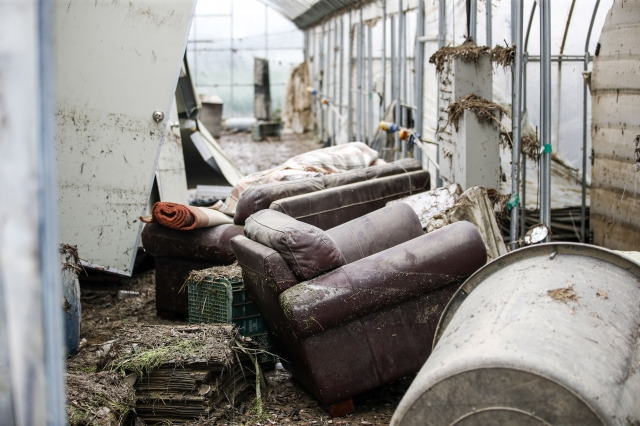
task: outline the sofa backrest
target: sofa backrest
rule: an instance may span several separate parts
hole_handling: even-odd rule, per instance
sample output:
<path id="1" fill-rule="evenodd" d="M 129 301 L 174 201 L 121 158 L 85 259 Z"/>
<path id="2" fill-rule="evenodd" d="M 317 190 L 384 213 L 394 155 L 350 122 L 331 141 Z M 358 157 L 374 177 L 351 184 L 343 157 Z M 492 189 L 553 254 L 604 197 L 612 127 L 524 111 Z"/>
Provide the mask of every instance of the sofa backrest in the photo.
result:
<path id="1" fill-rule="evenodd" d="M 411 158 L 400 159 L 390 163 L 374 166 L 364 168 L 347 172 L 341 173 L 323 175 L 321 178 L 325 188 L 330 188 L 373 179 L 388 176 L 415 171 L 421 170 L 422 166 L 418 160 Z"/>
<path id="2" fill-rule="evenodd" d="M 412 239 L 424 234 L 419 218 L 413 209 L 407 204 L 401 202 L 389 205 L 330 229 L 325 232 L 333 239 L 348 263 L 361 259 Z"/>
<path id="3" fill-rule="evenodd" d="M 345 172 L 325 175 L 317 177 L 275 182 L 249 187 L 242 192 L 237 204 L 234 219 L 234 223 L 242 226 L 250 215 L 260 210 L 267 209 L 273 201 L 292 196 L 314 192 L 327 188 L 331 188 L 353 183 L 422 169 L 421 163 L 414 159 L 409 158 L 398 160 L 394 162 Z"/>
<path id="4" fill-rule="evenodd" d="M 237 203 L 233 222 L 237 225 L 244 225 L 247 218 L 256 212 L 268 208 L 271 203 L 275 200 L 301 194 L 310 193 L 324 189 L 324 183 L 321 177 L 315 177 L 286 181 L 281 181 L 258 185 L 247 188 L 242 194 Z"/>
<path id="5" fill-rule="evenodd" d="M 297 195 L 272 202 L 269 208 L 286 214 L 301 221 L 325 230 L 329 229 L 383 207 L 389 201 L 409 195 L 425 191 L 430 189 L 430 176 L 427 171 L 422 170 L 413 172 L 405 173 L 349 184 L 307 194 Z"/>

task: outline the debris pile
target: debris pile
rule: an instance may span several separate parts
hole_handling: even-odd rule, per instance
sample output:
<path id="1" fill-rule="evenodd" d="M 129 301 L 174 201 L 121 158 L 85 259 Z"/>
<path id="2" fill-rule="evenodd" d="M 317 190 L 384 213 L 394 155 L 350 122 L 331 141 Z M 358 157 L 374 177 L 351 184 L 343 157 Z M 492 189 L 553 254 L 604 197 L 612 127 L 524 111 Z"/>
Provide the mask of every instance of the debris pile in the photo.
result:
<path id="1" fill-rule="evenodd" d="M 201 419 L 216 419 L 222 417 L 226 410 L 250 399 L 256 392 L 256 378 L 261 381 L 262 375 L 255 365 L 256 350 L 253 343 L 244 339 L 232 325 L 201 324 L 196 326 L 135 326 L 122 331 L 119 337 L 105 345 L 97 373 L 88 374 L 68 373 L 69 399 L 69 424 L 119 424 L 142 421 L 146 423 L 180 423 L 191 422 Z"/>

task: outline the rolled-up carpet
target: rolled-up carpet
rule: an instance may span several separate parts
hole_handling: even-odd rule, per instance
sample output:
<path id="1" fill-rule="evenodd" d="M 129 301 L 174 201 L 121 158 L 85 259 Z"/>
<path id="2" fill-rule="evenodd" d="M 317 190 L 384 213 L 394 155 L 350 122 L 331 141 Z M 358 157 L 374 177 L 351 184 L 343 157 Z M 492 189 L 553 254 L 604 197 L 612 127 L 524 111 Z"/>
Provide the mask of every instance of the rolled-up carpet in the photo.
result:
<path id="1" fill-rule="evenodd" d="M 157 222 L 162 225 L 177 230 L 191 230 L 197 228 L 208 227 L 233 223 L 233 219 L 220 211 L 205 207 L 188 206 L 183 204 L 168 202 L 157 202 L 152 206 L 152 215 L 142 216 L 139 218 L 146 223 Z"/>

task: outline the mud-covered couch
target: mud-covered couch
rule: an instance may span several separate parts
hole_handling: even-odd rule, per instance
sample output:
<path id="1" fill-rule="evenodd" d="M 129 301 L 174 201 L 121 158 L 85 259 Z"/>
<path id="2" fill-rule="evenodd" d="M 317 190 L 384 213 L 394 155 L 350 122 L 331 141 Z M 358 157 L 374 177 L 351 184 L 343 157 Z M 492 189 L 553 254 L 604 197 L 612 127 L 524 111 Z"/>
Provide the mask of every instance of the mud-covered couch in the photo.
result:
<path id="1" fill-rule="evenodd" d="M 255 212 L 268 208 L 280 210 L 304 222 L 308 222 L 325 230 L 382 207 L 389 201 L 430 189 L 430 174 L 422 169 L 420 163 L 413 159 L 403 159 L 395 162 L 337 174 L 258 185 L 244 191 L 238 201 L 233 223 L 184 231 L 171 229 L 156 223 L 147 223 L 142 230 L 142 243 L 146 252 L 154 257 L 156 280 L 156 308 L 160 317 L 184 319 L 188 317 L 188 296 L 186 291 L 180 291 L 190 271 L 205 269 L 213 266 L 229 264 L 235 261 L 235 255 L 230 244 L 231 238 L 242 234 L 244 221 Z"/>
<path id="2" fill-rule="evenodd" d="M 324 231 L 272 209 L 259 211 L 246 220 L 244 235 L 232 238 L 231 243 L 242 271 L 245 286 L 264 319 L 273 342 L 287 370 L 310 391 L 334 417 L 354 410 L 352 397 L 418 370 L 429 356 L 436 326 L 441 312 L 460 284 L 486 262 L 486 251 L 479 231 L 469 222 L 459 222 L 425 235 L 417 215 L 406 203 L 396 203 Z"/>

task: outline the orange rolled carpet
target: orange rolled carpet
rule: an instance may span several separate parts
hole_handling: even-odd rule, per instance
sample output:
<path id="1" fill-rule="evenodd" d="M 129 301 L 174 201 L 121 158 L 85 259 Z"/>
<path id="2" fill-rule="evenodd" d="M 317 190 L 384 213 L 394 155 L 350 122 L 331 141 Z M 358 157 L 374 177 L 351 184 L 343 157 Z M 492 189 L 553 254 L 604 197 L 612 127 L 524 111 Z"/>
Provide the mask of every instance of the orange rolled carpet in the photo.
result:
<path id="1" fill-rule="evenodd" d="M 198 228 L 214 226 L 227 223 L 233 223 L 233 219 L 225 214 L 207 207 L 199 207 L 169 202 L 156 202 L 152 208 L 152 214 L 149 216 L 142 216 L 141 219 L 144 223 L 157 222 L 162 225 L 169 228 L 179 230 L 190 230 Z"/>

